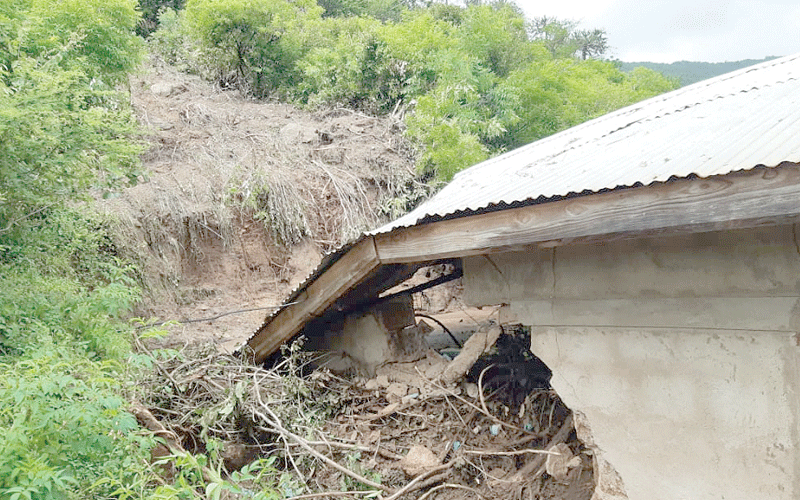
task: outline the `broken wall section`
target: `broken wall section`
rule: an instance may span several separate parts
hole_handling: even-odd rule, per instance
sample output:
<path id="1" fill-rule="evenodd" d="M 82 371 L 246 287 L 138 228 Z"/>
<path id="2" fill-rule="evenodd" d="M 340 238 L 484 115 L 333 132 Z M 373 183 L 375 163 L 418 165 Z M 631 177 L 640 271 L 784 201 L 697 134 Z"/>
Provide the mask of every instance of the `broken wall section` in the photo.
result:
<path id="1" fill-rule="evenodd" d="M 623 484 L 598 478 L 597 498 L 664 499 L 768 498 L 791 499 L 800 495 L 800 441 L 798 437 L 798 408 L 800 300 L 800 260 L 793 226 L 608 242 L 594 245 L 573 245 L 464 259 L 465 302 L 473 306 L 507 303 L 502 320 L 531 325 L 532 351 L 553 370 L 552 385 L 576 415 L 576 425 L 585 443 L 592 446 L 609 478 L 617 471 Z"/>

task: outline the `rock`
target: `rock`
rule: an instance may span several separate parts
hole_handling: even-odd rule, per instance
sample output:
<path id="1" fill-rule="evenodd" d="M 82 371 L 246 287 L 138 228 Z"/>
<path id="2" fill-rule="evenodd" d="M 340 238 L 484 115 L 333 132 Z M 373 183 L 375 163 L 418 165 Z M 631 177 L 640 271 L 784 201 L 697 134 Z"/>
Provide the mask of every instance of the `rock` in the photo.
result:
<path id="1" fill-rule="evenodd" d="M 545 465 L 547 473 L 557 480 L 562 481 L 566 479 L 570 468 L 581 465 L 581 458 L 573 455 L 568 445 L 564 443 L 560 443 L 550 448 L 550 452 L 558 453 L 558 455 L 548 455 L 546 461 Z"/>
<path id="2" fill-rule="evenodd" d="M 158 96 L 165 97 L 170 97 L 186 91 L 187 89 L 185 85 L 165 82 L 159 82 L 151 85 L 150 89 L 152 93 Z"/>
<path id="3" fill-rule="evenodd" d="M 408 386 L 405 384 L 395 382 L 388 385 L 386 391 L 386 397 L 387 401 L 391 402 L 395 402 L 400 401 L 403 397 L 407 395 L 408 391 Z"/>
<path id="4" fill-rule="evenodd" d="M 378 389 L 379 387 L 378 381 L 375 379 L 371 379 L 366 382 L 366 383 L 364 387 L 366 390 L 370 390 L 370 391 Z"/>
<path id="5" fill-rule="evenodd" d="M 424 446 L 416 445 L 411 448 L 406 456 L 400 464 L 404 472 L 411 477 L 415 477 L 441 464 L 439 460 L 433 452 Z"/>

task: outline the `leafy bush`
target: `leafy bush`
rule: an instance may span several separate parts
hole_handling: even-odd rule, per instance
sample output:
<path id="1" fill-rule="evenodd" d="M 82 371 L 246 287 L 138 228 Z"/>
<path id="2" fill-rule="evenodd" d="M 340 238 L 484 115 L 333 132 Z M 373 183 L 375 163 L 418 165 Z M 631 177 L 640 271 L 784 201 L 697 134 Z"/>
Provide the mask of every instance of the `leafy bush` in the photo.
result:
<path id="1" fill-rule="evenodd" d="M 18 47 L 15 56 L 20 58 L 29 57 L 41 63 L 48 61 L 51 65 L 56 64 L 68 70 L 80 70 L 90 78 L 100 79 L 111 85 L 123 81 L 131 70 L 136 67 L 141 59 L 143 43 L 133 32 L 139 19 L 135 0 L 107 0 L 88 2 L 84 0 L 18 0 L 18 19 L 25 19 L 16 28 Z"/>
<path id="2" fill-rule="evenodd" d="M 190 31 L 214 57 L 214 69 L 221 81 L 233 81 L 244 87 L 256 96 L 268 96 L 282 87 L 292 87 L 297 84 L 296 62 L 303 54 L 308 39 L 312 34 L 303 32 L 305 25 L 320 18 L 322 10 L 313 0 L 190 0 L 186 6 L 186 18 Z"/>
<path id="3" fill-rule="evenodd" d="M 506 77 L 509 72 L 530 62 L 531 48 L 528 38 L 523 14 L 507 3 L 499 3 L 494 6 L 486 5 L 473 5 L 464 10 L 463 19 L 458 29 L 458 34 L 464 51 L 477 58 L 486 69 L 490 70 L 499 77 Z"/>
<path id="4" fill-rule="evenodd" d="M 138 153 L 142 148 L 134 142 L 135 123 L 127 106 L 116 93 L 100 85 L 95 85 L 88 75 L 78 70 L 63 70 L 47 61 L 40 63 L 30 58 L 22 58 L 13 63 L 12 87 L 0 91 L 0 196 L 6 200 L 0 209 L 0 230 L 7 230 L 37 210 L 85 195 L 90 187 L 112 188 L 120 182 L 135 182 L 139 172 Z"/>
<path id="5" fill-rule="evenodd" d="M 317 2 L 324 10 L 324 17 L 371 17 L 383 21 L 398 21 L 402 13 L 406 8 L 401 0 L 318 0 Z"/>
<path id="6" fill-rule="evenodd" d="M 158 19 L 158 29 L 151 33 L 148 39 L 148 43 L 152 52 L 159 55 L 166 62 L 185 72 L 200 72 L 204 53 L 200 48 L 199 42 L 193 38 L 185 20 L 185 11 L 177 11 L 168 8 L 160 12 Z"/>
<path id="7" fill-rule="evenodd" d="M 508 96 L 513 96 L 515 113 L 520 117 L 519 121 L 510 125 L 501 140 L 510 147 L 520 146 L 641 100 L 675 88 L 675 84 L 662 76 L 654 73 L 628 75 L 618 70 L 612 63 L 594 60 L 552 59 L 535 62 L 522 69 L 512 72 L 501 85 Z"/>
<path id="8" fill-rule="evenodd" d="M 174 12 L 182 10 L 186 0 L 138 0 L 138 7 L 141 14 L 141 18 L 136 29 L 136 33 L 140 36 L 144 37 L 148 37 L 162 25 L 161 15 L 165 12 L 170 10 Z"/>
<path id="9" fill-rule="evenodd" d="M 62 210 L 42 212 L 39 217 L 29 221 L 24 230 L 0 235 L 0 284 L 5 292 L 0 298 L 0 347 L 5 354 L 23 355 L 26 351 L 43 342 L 84 346 L 89 355 L 118 358 L 128 353 L 130 329 L 120 322 L 130 311 L 139 296 L 132 269 L 117 259 L 99 218 L 85 215 L 77 210 Z"/>
<path id="10" fill-rule="evenodd" d="M 296 97 L 310 107 L 333 106 L 345 106 L 373 113 L 383 113 L 391 111 L 407 94 L 408 64 L 390 56 L 388 46 L 382 39 L 383 26 L 377 21 L 369 18 L 352 17 L 348 18 L 327 18 L 313 28 L 318 35 L 313 46 L 297 64 L 302 76 Z"/>
<path id="11" fill-rule="evenodd" d="M 0 497 L 13 499 L 22 498 L 34 499 L 106 497 L 119 494 L 120 484 L 131 490 L 149 479 L 145 458 L 153 441 L 136 435 L 137 424 L 135 418 L 125 410 L 125 403 L 121 396 L 120 366 L 114 362 L 95 363 L 75 354 L 67 345 L 50 343 L 33 350 L 23 359 L 13 364 L 0 363 L 0 484 Z"/>

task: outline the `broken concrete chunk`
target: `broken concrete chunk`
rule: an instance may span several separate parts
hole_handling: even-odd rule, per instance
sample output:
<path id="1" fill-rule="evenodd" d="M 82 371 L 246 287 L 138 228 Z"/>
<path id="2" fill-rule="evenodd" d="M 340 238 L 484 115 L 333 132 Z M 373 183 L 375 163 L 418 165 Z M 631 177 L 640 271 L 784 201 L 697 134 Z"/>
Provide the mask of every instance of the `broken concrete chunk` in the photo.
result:
<path id="1" fill-rule="evenodd" d="M 414 445 L 409 451 L 406 457 L 402 460 L 400 465 L 405 473 L 411 477 L 415 477 L 441 464 L 440 460 L 436 456 L 433 452 L 424 446 L 418 445 Z"/>
<path id="2" fill-rule="evenodd" d="M 560 443 L 551 447 L 549 451 L 556 454 L 548 455 L 546 461 L 545 465 L 547 473 L 559 481 L 566 480 L 570 468 L 581 465 L 581 458 L 573 455 L 568 445 L 564 443 Z"/>
<path id="3" fill-rule="evenodd" d="M 463 377 L 472 367 L 480 356 L 485 352 L 492 348 L 501 333 L 501 328 L 497 325 L 485 332 L 478 332 L 468 339 L 464 345 L 460 353 L 447 367 L 442 374 L 441 379 L 445 385 L 449 385 Z"/>

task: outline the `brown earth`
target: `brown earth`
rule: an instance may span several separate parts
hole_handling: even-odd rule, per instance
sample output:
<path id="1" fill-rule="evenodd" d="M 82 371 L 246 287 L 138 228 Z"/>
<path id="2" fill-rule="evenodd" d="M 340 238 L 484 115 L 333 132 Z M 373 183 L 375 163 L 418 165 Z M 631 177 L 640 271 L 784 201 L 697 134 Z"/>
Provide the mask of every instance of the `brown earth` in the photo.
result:
<path id="1" fill-rule="evenodd" d="M 130 81 L 132 105 L 139 120 L 146 128 L 149 147 L 143 158 L 146 180 L 101 203 L 117 222 L 117 247 L 123 255 L 139 263 L 147 297 L 137 314 L 162 320 L 195 320 L 170 327 L 172 343 L 203 341 L 234 346 L 247 337 L 263 322 L 264 316 L 316 267 L 323 253 L 398 214 L 409 200 L 425 194 L 426 187 L 415 180 L 412 152 L 402 137 L 402 123 L 392 116 L 378 118 L 340 108 L 311 113 L 286 104 L 251 100 L 232 90 L 221 90 L 195 76 L 183 74 L 155 59 Z M 259 310 L 226 315 L 213 321 L 195 321 L 245 309 Z"/>

